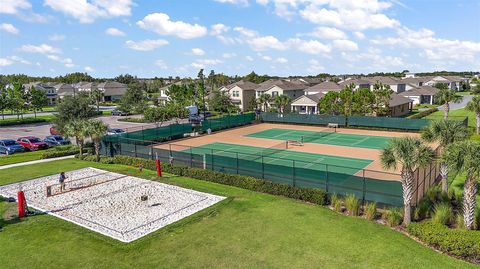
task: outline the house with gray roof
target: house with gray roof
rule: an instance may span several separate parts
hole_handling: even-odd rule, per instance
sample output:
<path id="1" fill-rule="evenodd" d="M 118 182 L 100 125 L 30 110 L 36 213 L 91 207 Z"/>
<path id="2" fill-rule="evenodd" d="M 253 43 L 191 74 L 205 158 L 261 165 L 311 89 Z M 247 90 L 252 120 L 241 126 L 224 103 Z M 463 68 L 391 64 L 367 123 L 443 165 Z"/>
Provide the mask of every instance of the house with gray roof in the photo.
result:
<path id="1" fill-rule="evenodd" d="M 413 108 L 413 101 L 410 99 L 401 95 L 394 93 L 392 93 L 390 97 L 389 106 L 389 115 L 392 117 L 398 117 L 409 114 Z"/>
<path id="2" fill-rule="evenodd" d="M 59 99 L 62 99 L 67 96 L 75 96 L 77 92 L 77 90 L 70 84 L 63 83 L 59 83 L 52 86 L 55 88 L 57 95 Z"/>
<path id="3" fill-rule="evenodd" d="M 26 90 L 28 90 L 32 88 L 33 87 L 46 93 L 48 105 L 55 105 L 58 97 L 56 89 L 52 84 L 39 82 L 31 82 L 33 83 L 28 83 L 23 85 Z"/>
<path id="4" fill-rule="evenodd" d="M 305 91 L 304 89 L 305 95 L 310 95 L 320 93 L 326 94 L 328 92 L 332 91 L 337 92 L 341 91 L 343 87 L 334 82 L 329 81 L 325 81 L 314 85 L 305 89 Z"/>
<path id="5" fill-rule="evenodd" d="M 406 91 L 399 94 L 412 100 L 414 105 L 421 104 L 434 104 L 435 100 L 435 96 L 439 91 L 440 90 L 436 88 L 431 86 L 426 85 L 422 86 L 414 87 L 408 91 Z"/>
<path id="6" fill-rule="evenodd" d="M 282 79 L 271 79 L 264 82 L 260 83 L 258 88 L 255 89 L 256 94 L 256 98 L 258 98 L 263 94 L 269 94 L 273 99 L 277 96 L 282 95 L 286 95 L 292 100 L 294 100 L 303 95 L 304 95 L 304 90 L 310 86 L 303 81 L 297 80 L 290 81 Z M 270 104 L 273 105 L 273 102 Z"/>
<path id="7" fill-rule="evenodd" d="M 319 113 L 318 109 L 318 105 L 321 99 L 322 98 L 323 98 L 325 94 L 321 92 L 316 93 L 308 95 L 303 95 L 292 101 L 291 106 L 291 111 L 295 113 L 304 114 L 317 114 Z"/>
<path id="8" fill-rule="evenodd" d="M 434 86 L 438 84 L 443 84 L 447 86 L 449 88 L 456 91 L 462 91 L 462 84 L 467 83 L 468 83 L 468 79 L 457 76 L 437 76 L 433 77 L 425 83 L 425 85 Z"/>
<path id="9" fill-rule="evenodd" d="M 251 105 L 255 102 L 255 97 L 256 95 L 255 90 L 260 86 L 252 82 L 248 81 L 241 80 L 220 88 L 220 92 L 221 91 L 228 94 L 233 104 L 234 104 L 242 111 L 247 111 L 251 109 Z"/>
<path id="10" fill-rule="evenodd" d="M 98 83 L 97 87 L 103 94 L 103 98 L 105 102 L 114 102 L 120 100 L 125 94 L 128 88 L 126 84 L 121 83 L 114 81 L 107 81 L 109 82 Z"/>

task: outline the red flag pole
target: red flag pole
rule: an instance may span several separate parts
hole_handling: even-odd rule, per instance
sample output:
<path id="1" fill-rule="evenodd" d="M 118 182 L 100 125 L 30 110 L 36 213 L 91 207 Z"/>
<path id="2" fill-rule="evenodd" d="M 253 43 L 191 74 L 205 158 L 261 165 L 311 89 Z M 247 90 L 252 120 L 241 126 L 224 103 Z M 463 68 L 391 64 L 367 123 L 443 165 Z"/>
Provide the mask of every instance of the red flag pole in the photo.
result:
<path id="1" fill-rule="evenodd" d="M 156 163 L 157 175 L 158 177 L 162 177 L 161 164 L 160 160 L 158 158 L 158 154 L 156 154 Z"/>

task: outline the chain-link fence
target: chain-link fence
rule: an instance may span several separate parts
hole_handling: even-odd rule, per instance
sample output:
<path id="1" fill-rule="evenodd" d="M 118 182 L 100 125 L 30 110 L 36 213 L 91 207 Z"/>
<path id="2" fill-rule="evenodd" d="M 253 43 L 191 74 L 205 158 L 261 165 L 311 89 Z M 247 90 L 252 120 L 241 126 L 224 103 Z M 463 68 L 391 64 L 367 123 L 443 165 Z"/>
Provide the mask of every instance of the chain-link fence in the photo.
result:
<path id="1" fill-rule="evenodd" d="M 165 163 L 211 170 L 225 173 L 246 175 L 279 183 L 287 184 L 304 188 L 316 188 L 323 189 L 330 193 L 336 193 L 340 195 L 355 194 L 362 202 L 371 201 L 390 206 L 403 206 L 402 188 L 399 174 L 373 170 L 318 163 L 312 164 L 299 160 L 295 160 L 235 152 L 229 152 L 227 157 L 224 150 L 204 148 L 199 153 L 199 149 L 188 146 L 172 144 L 160 144 L 148 146 L 130 141 L 127 143 L 109 144 L 116 149 L 112 151 L 105 147 L 105 154 L 110 156 L 119 155 L 150 159 L 158 159 Z M 438 175 L 438 165 L 433 164 L 428 167 L 415 172 L 415 198 L 411 205 L 416 205 L 426 192 L 426 189 L 434 183 Z"/>
<path id="2" fill-rule="evenodd" d="M 261 118 L 263 122 L 267 122 L 297 124 L 320 125 L 326 125 L 330 123 L 335 123 L 340 126 L 357 127 L 380 128 L 416 131 L 420 130 L 431 123 L 432 119 L 411 119 L 407 118 L 385 117 L 352 116 L 347 117 L 341 115 L 337 116 L 308 114 L 284 114 L 268 112 L 261 113 Z M 448 119 L 460 121 L 466 126 L 468 125 L 468 117 L 450 117 Z"/>

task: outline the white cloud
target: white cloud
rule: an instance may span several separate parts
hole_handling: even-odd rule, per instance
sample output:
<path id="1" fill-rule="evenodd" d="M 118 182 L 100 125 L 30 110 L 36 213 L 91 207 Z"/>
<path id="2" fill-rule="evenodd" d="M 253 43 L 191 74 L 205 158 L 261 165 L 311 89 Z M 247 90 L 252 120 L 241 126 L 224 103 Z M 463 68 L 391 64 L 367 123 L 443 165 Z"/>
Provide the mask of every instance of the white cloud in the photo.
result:
<path id="1" fill-rule="evenodd" d="M 54 41 L 61 41 L 65 39 L 66 38 L 65 35 L 54 34 L 54 35 L 49 36 L 49 40 Z"/>
<path id="2" fill-rule="evenodd" d="M 197 56 L 201 56 L 205 55 L 205 51 L 199 48 L 192 48 L 191 51 L 192 54 Z"/>
<path id="3" fill-rule="evenodd" d="M 258 51 L 263 51 L 271 49 L 280 50 L 286 50 L 287 46 L 278 40 L 276 37 L 272 36 L 259 36 L 261 37 L 256 37 L 252 39 L 247 40 L 247 42 L 251 47 L 253 50 Z"/>
<path id="4" fill-rule="evenodd" d="M 354 35 L 357 39 L 364 39 L 366 38 L 365 34 L 359 31 L 356 31 L 353 33 Z"/>
<path id="5" fill-rule="evenodd" d="M 246 37 L 252 38 L 258 36 L 258 32 L 242 27 L 236 27 L 235 26 L 234 31 L 238 32 L 242 35 Z"/>
<path id="6" fill-rule="evenodd" d="M 307 72 L 311 73 L 312 74 L 317 74 L 324 71 L 325 69 L 325 68 L 318 60 L 312 59 L 308 61 L 309 65 L 308 69 L 307 67 Z"/>
<path id="7" fill-rule="evenodd" d="M 71 58 L 64 58 L 60 57 L 57 55 L 47 55 L 47 58 L 54 61 L 61 63 L 66 67 L 70 68 L 75 66 Z"/>
<path id="8" fill-rule="evenodd" d="M 248 0 L 213 0 L 220 3 L 236 4 L 234 5 L 237 5 L 248 6 L 249 4 Z"/>
<path id="9" fill-rule="evenodd" d="M 191 64 L 190 66 L 197 69 L 204 69 L 208 66 L 211 66 L 216 65 L 224 62 L 218 59 L 199 59 L 201 60 L 197 60 L 192 63 Z"/>
<path id="10" fill-rule="evenodd" d="M 13 55 L 15 56 L 6 57 L 9 59 L 15 62 L 21 63 L 24 64 L 29 65 L 32 63 L 20 57 Z"/>
<path id="11" fill-rule="evenodd" d="M 46 44 L 36 45 L 32 45 L 28 44 L 30 45 L 24 45 L 19 49 L 25 52 L 33 53 L 48 54 L 56 54 L 61 52 L 61 50 L 59 49 Z"/>
<path id="12" fill-rule="evenodd" d="M 14 25 L 7 23 L 4 23 L 0 24 L 0 31 L 4 31 L 12 34 L 18 34 L 19 32 L 19 31 Z"/>
<path id="13" fill-rule="evenodd" d="M 88 66 L 87 66 L 83 69 L 87 72 L 94 72 L 94 69 L 92 67 Z"/>
<path id="14" fill-rule="evenodd" d="M 160 60 L 156 60 L 155 63 L 155 65 L 159 67 L 161 69 L 167 69 L 168 67 L 166 63 L 162 60 L 158 59 Z"/>
<path id="15" fill-rule="evenodd" d="M 396 46 L 411 49 L 421 49 L 419 55 L 431 61 L 438 62 L 443 61 L 441 60 L 449 61 L 449 64 L 458 63 L 467 61 L 473 63 L 477 61 L 480 56 L 480 42 L 466 41 L 445 39 L 436 37 L 434 32 L 431 30 L 423 28 L 419 30 L 414 30 L 404 27 L 397 30 L 397 37 L 377 38 L 372 40 L 372 44 Z"/>
<path id="16" fill-rule="evenodd" d="M 155 49 L 161 46 L 169 44 L 169 42 L 165 40 L 161 39 L 153 40 L 148 39 L 146 40 L 138 41 L 134 41 L 130 40 L 126 41 L 125 44 L 128 48 L 139 51 L 150 51 Z"/>
<path id="17" fill-rule="evenodd" d="M 247 56 L 244 58 L 248 61 L 254 61 L 253 57 L 249 56 Z"/>
<path id="18" fill-rule="evenodd" d="M 222 57 L 226 59 L 232 58 L 236 56 L 236 53 L 224 53 L 223 52 Z"/>
<path id="19" fill-rule="evenodd" d="M 81 23 L 92 23 L 98 18 L 105 18 L 123 16 L 129 16 L 131 13 L 132 0 L 96 0 L 92 1 L 82 0 L 45 0 L 44 5 L 48 6 L 54 10 L 63 13 L 76 19 Z"/>
<path id="20" fill-rule="evenodd" d="M 347 37 L 347 35 L 342 31 L 338 29 L 330 27 L 317 27 L 314 32 L 313 32 L 308 35 L 313 36 L 318 38 L 327 39 L 346 39 Z"/>
<path id="21" fill-rule="evenodd" d="M 0 58 L 0 67 L 3 67 L 8 66 L 14 63 L 13 62 L 13 61 L 9 59 L 4 58 Z"/>
<path id="22" fill-rule="evenodd" d="M 141 29 L 149 30 L 161 35 L 171 35 L 176 36 L 183 39 L 189 39 L 201 37 L 207 34 L 207 28 L 203 26 L 196 24 L 192 24 L 186 23 L 182 21 L 172 21 L 168 15 L 164 13 L 153 13 L 144 17 L 143 20 L 138 21 L 137 24 Z"/>
<path id="23" fill-rule="evenodd" d="M 31 8 L 31 4 L 26 0 L 1 0 L 0 5 L 0 13 L 11 14 L 16 14 L 20 12 L 20 10 L 25 9 L 29 9 Z"/>
<path id="24" fill-rule="evenodd" d="M 288 62 L 288 59 L 282 57 L 278 57 L 280 58 L 275 59 L 275 62 L 278 63 L 282 63 L 283 64 Z"/>
<path id="25" fill-rule="evenodd" d="M 270 61 L 273 59 L 269 56 L 261 56 L 262 59 L 266 61 Z"/>
<path id="26" fill-rule="evenodd" d="M 223 24 L 219 23 L 211 26 L 211 29 L 210 34 L 215 36 L 220 35 L 229 31 L 230 27 L 227 26 Z"/>
<path id="27" fill-rule="evenodd" d="M 358 50 L 358 46 L 357 43 L 354 42 L 346 39 L 339 39 L 333 41 L 333 47 L 342 51 L 354 51 Z"/>
<path id="28" fill-rule="evenodd" d="M 107 28 L 105 31 L 105 32 L 107 35 L 116 36 L 125 36 L 125 33 L 122 31 L 116 28 Z"/>
<path id="29" fill-rule="evenodd" d="M 323 54 L 328 53 L 332 50 L 329 46 L 322 43 L 316 40 L 304 40 L 296 38 L 294 38 L 287 41 L 291 47 L 295 48 L 300 51 L 305 53 L 312 54 Z"/>

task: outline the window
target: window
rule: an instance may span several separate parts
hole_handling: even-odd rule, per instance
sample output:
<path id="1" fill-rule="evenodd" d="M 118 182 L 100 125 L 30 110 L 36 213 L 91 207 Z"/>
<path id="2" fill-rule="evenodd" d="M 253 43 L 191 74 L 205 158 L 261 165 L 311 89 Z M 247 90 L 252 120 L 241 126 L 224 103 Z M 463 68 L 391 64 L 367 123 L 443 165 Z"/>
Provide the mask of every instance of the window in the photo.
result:
<path id="1" fill-rule="evenodd" d="M 272 91 L 272 95 L 270 96 L 274 97 L 278 96 L 278 94 L 279 96 L 278 91 Z"/>
<path id="2" fill-rule="evenodd" d="M 235 97 L 239 97 L 239 91 L 233 91 L 233 92 L 232 96 Z"/>

